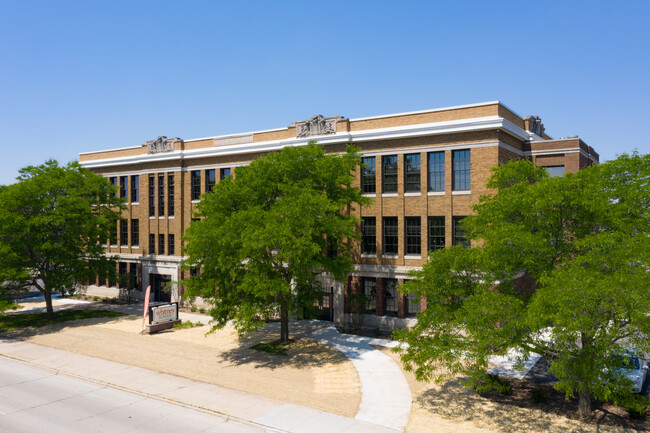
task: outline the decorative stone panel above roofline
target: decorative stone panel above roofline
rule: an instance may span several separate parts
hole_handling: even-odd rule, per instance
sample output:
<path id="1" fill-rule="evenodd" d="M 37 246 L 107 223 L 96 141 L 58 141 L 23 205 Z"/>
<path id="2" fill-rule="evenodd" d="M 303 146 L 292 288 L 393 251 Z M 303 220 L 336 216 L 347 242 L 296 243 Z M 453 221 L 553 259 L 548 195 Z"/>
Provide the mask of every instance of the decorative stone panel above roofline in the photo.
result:
<path id="1" fill-rule="evenodd" d="M 308 120 L 295 122 L 291 125 L 296 127 L 296 138 L 305 138 L 313 136 L 336 134 L 337 129 L 337 121 L 341 121 L 345 119 L 344 117 L 340 116 L 325 118 L 321 115 L 314 115 Z"/>
<path id="2" fill-rule="evenodd" d="M 169 138 L 165 136 L 160 136 L 155 140 L 148 141 L 144 144 L 147 146 L 148 154 L 154 154 L 166 152 L 170 152 L 174 151 L 174 142 L 182 141 L 179 137 Z"/>

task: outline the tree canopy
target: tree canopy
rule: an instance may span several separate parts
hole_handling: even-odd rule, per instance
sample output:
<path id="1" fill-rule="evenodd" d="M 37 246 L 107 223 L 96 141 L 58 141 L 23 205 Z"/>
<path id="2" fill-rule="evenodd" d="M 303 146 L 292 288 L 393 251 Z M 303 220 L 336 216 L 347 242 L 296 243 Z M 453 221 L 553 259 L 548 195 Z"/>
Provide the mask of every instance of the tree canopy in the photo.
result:
<path id="1" fill-rule="evenodd" d="M 281 321 L 281 341 L 287 341 L 289 334 L 288 315 L 309 316 L 322 292 L 316 278 L 324 270 L 340 281 L 351 271 L 353 262 L 350 253 L 353 241 L 358 238 L 357 219 L 349 213 L 351 206 L 366 203 L 359 189 L 352 186 L 360 160 L 356 148 L 349 146 L 344 154 L 327 155 L 319 145 L 311 141 L 307 146 L 285 148 L 281 151 L 254 160 L 250 165 L 237 168 L 234 176 L 220 182 L 198 203 L 195 217 L 185 235 L 186 266 L 200 268 L 200 273 L 184 282 L 189 297 L 199 296 L 211 303 L 210 311 L 216 327 L 222 327 L 231 319 L 240 332 L 255 330 L 269 317 L 279 312 Z M 337 254 L 327 254 L 328 248 Z"/>
<path id="2" fill-rule="evenodd" d="M 114 262 L 105 257 L 103 244 L 108 239 L 111 229 L 116 226 L 122 208 L 121 201 L 116 195 L 116 189 L 104 177 L 90 172 L 74 161 L 62 167 L 55 160 L 50 160 L 39 166 L 29 166 L 22 169 L 16 183 L 0 188 L 0 277 L 4 290 L 17 291 L 35 287 L 44 295 L 49 319 L 54 318 L 51 297 L 53 291 L 62 292 L 72 291 L 77 284 L 85 284 L 98 273 L 114 271 Z"/>
<path id="3" fill-rule="evenodd" d="M 463 221 L 467 237 L 474 241 L 474 248 L 451 247 L 432 253 L 423 269 L 412 274 L 414 278 L 403 285 L 403 290 L 427 297 L 427 309 L 418 316 L 418 323 L 412 329 L 398 332 L 399 339 L 410 344 L 401 357 L 420 379 L 433 378 L 441 380 L 447 375 L 462 373 L 469 377 L 467 384 L 480 390 L 499 386 L 485 374 L 491 355 L 517 354 L 522 362 L 533 352 L 543 356 L 550 362 L 550 370 L 559 380 L 555 386 L 569 397 L 578 395 L 581 414 L 591 414 L 591 398 L 632 406 L 646 403 L 629 393 L 630 383 L 620 372 L 620 355 L 632 347 L 641 354 L 650 351 L 650 174 L 650 155 L 633 154 L 561 177 L 549 178 L 544 170 L 525 160 L 496 167 L 488 183 L 495 193 L 483 196 L 474 208 L 475 214 Z"/>

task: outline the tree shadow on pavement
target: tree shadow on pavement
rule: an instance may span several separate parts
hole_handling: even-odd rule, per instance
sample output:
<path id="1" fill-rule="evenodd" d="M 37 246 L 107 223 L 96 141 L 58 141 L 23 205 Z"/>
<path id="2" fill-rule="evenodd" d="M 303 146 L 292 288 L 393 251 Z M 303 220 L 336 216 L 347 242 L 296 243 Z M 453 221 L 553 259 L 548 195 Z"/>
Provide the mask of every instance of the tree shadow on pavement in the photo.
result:
<path id="1" fill-rule="evenodd" d="M 537 384 L 527 381 L 511 380 L 512 390 L 511 395 L 503 395 L 493 391 L 480 395 L 472 388 L 467 388 L 462 385 L 462 379 L 449 380 L 437 389 L 429 389 L 417 397 L 416 402 L 429 412 L 449 419 L 472 422 L 480 426 L 504 433 L 535 432 L 568 432 L 621 431 L 625 428 L 646 431 L 650 426 L 647 419 L 635 421 L 628 418 L 624 409 L 609 405 L 594 403 L 594 414 L 589 418 L 583 420 L 579 419 L 576 400 L 565 400 L 564 394 L 556 392 L 550 384 Z M 541 390 L 546 397 L 546 401 L 538 403 L 533 402 L 532 395 L 533 389 Z"/>

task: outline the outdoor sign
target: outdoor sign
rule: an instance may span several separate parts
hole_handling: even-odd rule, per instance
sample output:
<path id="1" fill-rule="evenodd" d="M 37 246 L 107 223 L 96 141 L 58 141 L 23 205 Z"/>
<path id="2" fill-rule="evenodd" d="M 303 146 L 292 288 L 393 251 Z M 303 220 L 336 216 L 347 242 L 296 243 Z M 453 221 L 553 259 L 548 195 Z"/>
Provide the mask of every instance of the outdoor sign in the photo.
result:
<path id="1" fill-rule="evenodd" d="M 179 320 L 178 315 L 178 302 L 166 304 L 150 307 L 149 322 L 151 324 L 158 324 L 170 322 L 177 321 Z"/>
<path id="2" fill-rule="evenodd" d="M 149 297 L 150 299 L 151 286 L 149 285 L 146 290 L 144 301 L 143 323 L 143 327 L 144 327 L 147 315 L 148 315 Z"/>

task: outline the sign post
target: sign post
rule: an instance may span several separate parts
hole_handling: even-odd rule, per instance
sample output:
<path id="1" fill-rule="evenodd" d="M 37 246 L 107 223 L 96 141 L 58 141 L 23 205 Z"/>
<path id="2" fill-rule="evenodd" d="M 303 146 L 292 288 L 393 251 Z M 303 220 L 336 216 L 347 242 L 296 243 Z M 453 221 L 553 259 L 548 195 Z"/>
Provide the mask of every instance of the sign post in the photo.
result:
<path id="1" fill-rule="evenodd" d="M 143 322 L 142 327 L 144 330 L 145 323 L 148 313 L 149 301 L 151 289 L 151 286 L 149 285 L 146 290 L 144 302 Z"/>

